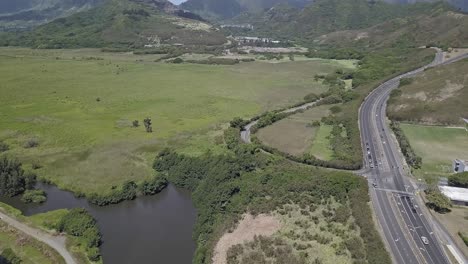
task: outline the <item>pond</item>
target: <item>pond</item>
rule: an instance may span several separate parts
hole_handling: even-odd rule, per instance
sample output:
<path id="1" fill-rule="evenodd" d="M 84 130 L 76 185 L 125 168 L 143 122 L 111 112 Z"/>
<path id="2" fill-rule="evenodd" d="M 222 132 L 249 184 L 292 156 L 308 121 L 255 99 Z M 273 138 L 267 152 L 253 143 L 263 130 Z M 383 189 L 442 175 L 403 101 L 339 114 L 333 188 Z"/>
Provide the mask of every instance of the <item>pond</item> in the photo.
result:
<path id="1" fill-rule="evenodd" d="M 182 264 L 191 263 L 196 245 L 192 238 L 193 229 L 196 218 L 196 212 L 188 192 L 170 185 L 158 195 L 140 197 L 132 201 L 127 201 L 114 205 L 100 207 L 89 204 L 85 198 L 76 198 L 72 193 L 61 190 L 52 185 L 40 184 L 36 187 L 46 191 L 48 195 L 47 201 L 40 205 L 22 203 L 19 198 L 2 198 L 1 201 L 21 210 L 26 216 L 64 208 L 70 209 L 80 207 L 85 208 L 97 219 L 100 230 L 103 236 L 103 242 L 101 249 L 104 263 L 114 264 L 147 263 L 167 263 Z"/>

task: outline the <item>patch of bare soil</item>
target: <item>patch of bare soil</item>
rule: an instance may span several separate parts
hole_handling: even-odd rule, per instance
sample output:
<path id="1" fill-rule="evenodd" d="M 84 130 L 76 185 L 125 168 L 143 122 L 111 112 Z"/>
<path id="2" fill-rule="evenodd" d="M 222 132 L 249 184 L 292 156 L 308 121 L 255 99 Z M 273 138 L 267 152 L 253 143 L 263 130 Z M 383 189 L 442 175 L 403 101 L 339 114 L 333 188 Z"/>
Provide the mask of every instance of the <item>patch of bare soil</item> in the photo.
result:
<path id="1" fill-rule="evenodd" d="M 416 99 L 422 101 L 426 101 L 428 98 L 425 92 L 421 91 L 422 92 L 417 92 L 417 93 L 405 96 L 407 98 L 412 99 Z"/>
<path id="2" fill-rule="evenodd" d="M 462 84 L 453 83 L 449 80 L 446 80 L 446 84 L 444 88 L 440 90 L 439 94 L 436 100 L 437 101 L 442 101 L 452 97 L 456 94 L 455 93 L 464 88 L 464 85 Z"/>
<path id="3" fill-rule="evenodd" d="M 280 221 L 275 217 L 270 215 L 262 214 L 255 216 L 248 214 L 244 214 L 241 221 L 238 224 L 238 225 L 232 233 L 225 233 L 220 239 L 216 245 L 214 250 L 213 259 L 213 264 L 226 264 L 227 251 L 231 247 L 235 245 L 240 244 L 247 242 L 253 241 L 255 236 L 270 236 L 280 229 L 281 225 Z"/>
<path id="4" fill-rule="evenodd" d="M 454 48 L 449 52 L 444 52 L 444 61 L 445 61 L 452 58 L 468 53 L 468 49 L 464 48 Z"/>

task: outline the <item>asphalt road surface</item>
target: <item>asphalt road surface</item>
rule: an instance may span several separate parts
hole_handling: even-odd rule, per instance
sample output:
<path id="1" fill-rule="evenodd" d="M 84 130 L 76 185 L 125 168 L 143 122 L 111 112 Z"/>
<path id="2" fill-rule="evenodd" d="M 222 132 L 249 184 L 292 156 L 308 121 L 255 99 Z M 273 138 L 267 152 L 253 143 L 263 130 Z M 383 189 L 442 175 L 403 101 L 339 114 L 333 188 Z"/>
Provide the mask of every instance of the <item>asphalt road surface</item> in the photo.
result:
<path id="1" fill-rule="evenodd" d="M 390 130 L 386 123 L 386 104 L 391 91 L 399 86 L 400 79 L 414 76 L 428 68 L 451 63 L 468 57 L 466 54 L 443 62 L 443 55 L 439 49 L 434 60 L 429 65 L 396 77 L 380 85 L 367 97 L 360 109 L 360 129 L 365 162 L 364 167 L 367 171 L 370 188 L 370 193 L 376 214 L 395 263 L 426 263 L 443 264 L 449 262 L 430 223 L 421 210 L 420 205 L 413 195 L 415 191 L 406 176 L 403 166 L 403 162 L 396 143 L 391 137 Z M 422 236 L 427 238 L 428 244 L 423 243 Z"/>

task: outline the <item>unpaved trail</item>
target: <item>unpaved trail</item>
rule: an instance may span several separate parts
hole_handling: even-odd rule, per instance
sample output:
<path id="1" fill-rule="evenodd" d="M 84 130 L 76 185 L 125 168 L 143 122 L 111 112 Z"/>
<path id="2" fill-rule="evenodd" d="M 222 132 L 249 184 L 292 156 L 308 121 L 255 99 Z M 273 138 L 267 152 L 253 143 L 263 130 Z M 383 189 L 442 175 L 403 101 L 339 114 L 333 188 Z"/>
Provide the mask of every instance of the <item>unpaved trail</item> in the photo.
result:
<path id="1" fill-rule="evenodd" d="M 48 245 L 59 253 L 64 259 L 67 264 L 75 264 L 77 263 L 69 252 L 66 247 L 66 237 L 62 236 L 53 236 L 38 229 L 29 226 L 11 217 L 0 211 L 0 220 L 15 228 L 32 237 L 39 241 L 40 241 Z"/>

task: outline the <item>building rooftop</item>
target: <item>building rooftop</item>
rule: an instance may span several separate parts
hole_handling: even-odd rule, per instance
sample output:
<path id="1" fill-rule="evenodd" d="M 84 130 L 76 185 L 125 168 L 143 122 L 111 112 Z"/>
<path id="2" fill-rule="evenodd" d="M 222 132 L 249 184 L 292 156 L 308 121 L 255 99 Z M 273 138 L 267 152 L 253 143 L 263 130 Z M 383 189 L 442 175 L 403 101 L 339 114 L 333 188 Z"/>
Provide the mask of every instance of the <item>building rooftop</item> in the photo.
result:
<path id="1" fill-rule="evenodd" d="M 447 197 L 453 201 L 455 201 L 468 202 L 468 190 L 467 188 L 463 188 L 446 186 L 439 186 L 440 191 Z"/>

